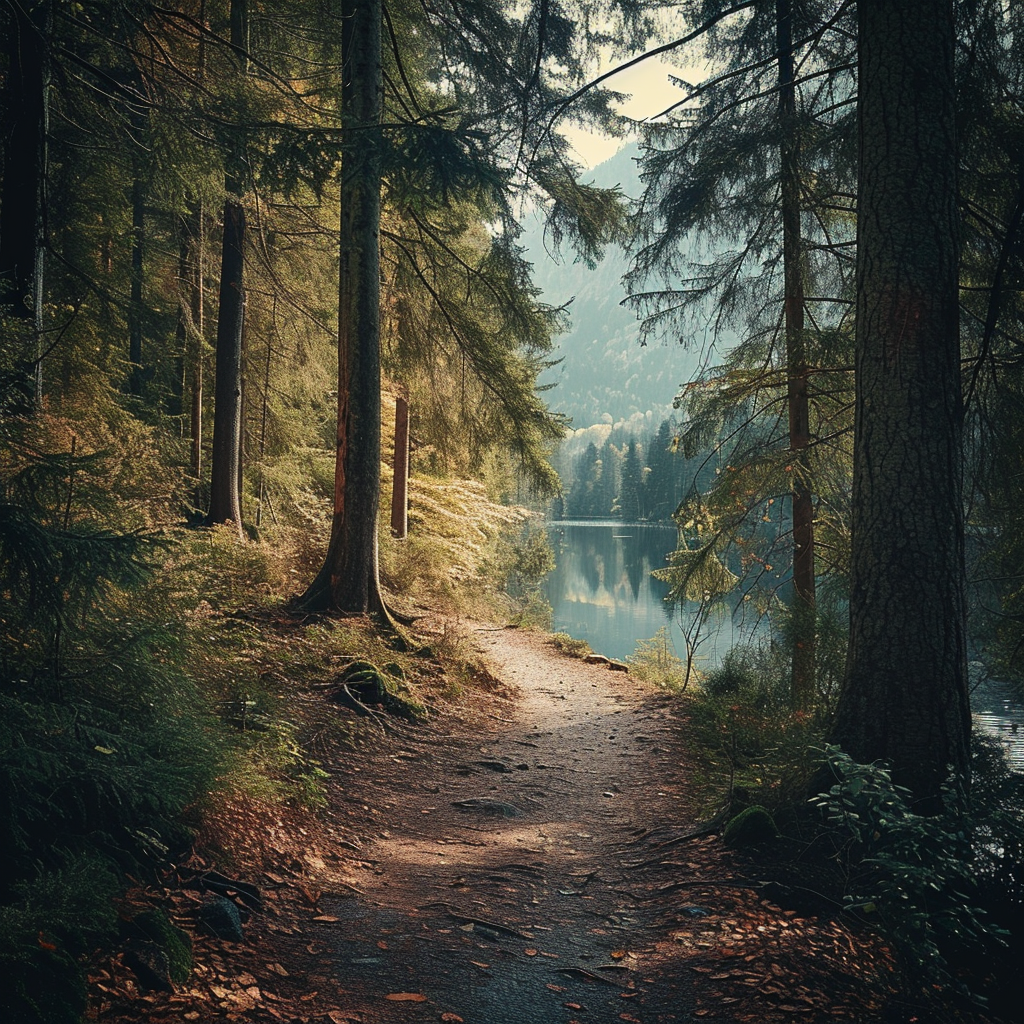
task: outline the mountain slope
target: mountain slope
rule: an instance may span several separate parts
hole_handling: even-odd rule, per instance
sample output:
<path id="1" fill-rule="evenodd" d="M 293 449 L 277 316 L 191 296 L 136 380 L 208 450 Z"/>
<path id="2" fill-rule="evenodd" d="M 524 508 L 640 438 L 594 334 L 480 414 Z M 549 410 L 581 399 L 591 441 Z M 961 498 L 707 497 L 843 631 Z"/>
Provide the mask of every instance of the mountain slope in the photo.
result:
<path id="1" fill-rule="evenodd" d="M 543 291 L 543 301 L 559 306 L 570 301 L 571 329 L 557 340 L 556 356 L 563 361 L 543 374 L 540 383 L 556 385 L 547 395 L 550 407 L 571 417 L 575 428 L 634 419 L 637 427 L 654 429 L 671 411 L 673 398 L 698 369 L 700 353 L 671 342 L 654 342 L 642 347 L 639 340 L 640 324 L 632 310 L 622 305 L 627 294 L 621 281 L 630 264 L 622 246 L 608 246 L 603 261 L 592 271 L 582 262 L 572 262 L 572 252 L 562 254 L 561 262 L 545 249 L 541 217 L 535 213 L 526 220 L 521 241 L 535 267 L 534 281 Z M 641 189 L 636 161 L 638 151 L 636 145 L 627 147 L 591 172 L 593 182 L 605 188 L 619 184 L 626 196 L 636 197 Z"/>

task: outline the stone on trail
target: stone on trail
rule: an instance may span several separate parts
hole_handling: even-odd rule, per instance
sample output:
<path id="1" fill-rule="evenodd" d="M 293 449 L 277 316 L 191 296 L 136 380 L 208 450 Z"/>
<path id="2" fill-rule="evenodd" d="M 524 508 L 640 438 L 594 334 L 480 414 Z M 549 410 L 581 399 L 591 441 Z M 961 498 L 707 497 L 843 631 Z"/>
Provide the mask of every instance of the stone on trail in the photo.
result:
<path id="1" fill-rule="evenodd" d="M 453 802 L 452 805 L 462 810 L 473 811 L 491 816 L 510 818 L 520 817 L 524 813 L 521 809 L 512 804 L 490 798 L 470 798 Z"/>
<path id="2" fill-rule="evenodd" d="M 208 896 L 199 910 L 198 918 L 202 929 L 219 939 L 240 943 L 244 941 L 241 915 L 236 905 L 230 900 L 220 896 Z"/>

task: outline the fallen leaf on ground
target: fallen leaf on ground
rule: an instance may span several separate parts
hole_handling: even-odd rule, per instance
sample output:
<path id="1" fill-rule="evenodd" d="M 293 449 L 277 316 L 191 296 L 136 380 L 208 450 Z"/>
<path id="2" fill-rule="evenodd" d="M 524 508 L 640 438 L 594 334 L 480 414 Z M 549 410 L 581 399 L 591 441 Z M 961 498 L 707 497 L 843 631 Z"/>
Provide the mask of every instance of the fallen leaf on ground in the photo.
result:
<path id="1" fill-rule="evenodd" d="M 486 963 L 471 960 L 470 963 L 479 968 L 484 969 L 489 969 L 490 965 Z"/>
<path id="2" fill-rule="evenodd" d="M 427 997 L 420 993 L 404 992 L 387 994 L 385 998 L 390 1001 L 413 1002 L 425 1002 Z"/>
<path id="3" fill-rule="evenodd" d="M 314 921 L 333 923 L 339 922 L 341 920 L 337 916 L 329 915 L 318 915 L 313 918 Z"/>
<path id="4" fill-rule="evenodd" d="M 533 948 L 528 948 L 524 950 L 525 955 L 532 957 L 538 955 L 538 950 Z"/>
<path id="5" fill-rule="evenodd" d="M 440 1019 L 444 1022 L 453 1022 L 453 1024 L 463 1024 L 463 1018 L 456 1014 L 450 1012 L 446 1012 L 442 1014 Z"/>
<path id="6" fill-rule="evenodd" d="M 547 984 L 546 988 L 554 992 L 564 992 L 566 987 L 553 984 Z"/>

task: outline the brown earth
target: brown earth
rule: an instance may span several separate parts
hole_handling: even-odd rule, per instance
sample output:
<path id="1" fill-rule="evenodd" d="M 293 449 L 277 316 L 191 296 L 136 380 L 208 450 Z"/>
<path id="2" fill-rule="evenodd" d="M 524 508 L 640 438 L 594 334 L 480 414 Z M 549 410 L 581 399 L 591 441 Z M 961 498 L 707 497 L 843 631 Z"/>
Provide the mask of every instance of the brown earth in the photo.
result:
<path id="1" fill-rule="evenodd" d="M 399 1024 L 440 1021 L 474 1024 L 603 1024 L 607 1022 L 911 1020 L 891 1002 L 891 958 L 877 938 L 851 931 L 838 919 L 775 904 L 759 883 L 758 868 L 699 830 L 693 816 L 683 705 L 679 700 L 609 668 L 563 656 L 539 635 L 476 625 L 467 634 L 487 666 L 457 701 L 440 701 L 424 726 L 362 719 L 362 750 L 343 745 L 331 723 L 352 714 L 326 702 L 323 690 L 299 695 L 315 749 L 329 775 L 330 807 L 315 820 L 298 812 L 236 805 L 192 859 L 135 897 L 172 906 L 175 919 L 190 930 L 201 895 L 194 887 L 212 867 L 260 886 L 263 908 L 248 921 L 244 945 L 196 936 L 196 973 L 175 992 L 140 993 L 120 957 L 93 965 L 91 1019 L 109 1023 L 230 1020 L 308 1024 Z M 235 848 L 231 865 L 209 853 L 220 845 Z"/>

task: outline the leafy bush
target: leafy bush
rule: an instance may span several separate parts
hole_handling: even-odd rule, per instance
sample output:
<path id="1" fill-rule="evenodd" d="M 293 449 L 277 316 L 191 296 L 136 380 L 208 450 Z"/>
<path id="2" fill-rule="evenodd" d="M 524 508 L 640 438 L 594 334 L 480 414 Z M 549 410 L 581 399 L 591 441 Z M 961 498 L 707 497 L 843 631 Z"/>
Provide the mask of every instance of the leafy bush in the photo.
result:
<path id="1" fill-rule="evenodd" d="M 556 632 L 550 635 L 549 641 L 554 647 L 563 653 L 576 658 L 585 658 L 593 653 L 589 644 L 584 640 L 577 639 L 564 632 Z"/>
<path id="2" fill-rule="evenodd" d="M 497 580 L 512 604 L 512 624 L 516 626 L 545 628 L 551 625 L 552 608 L 542 593 L 542 581 L 555 567 L 555 559 L 546 531 L 528 523 L 515 535 L 503 535 L 497 542 L 495 555 L 486 563 L 486 571 Z"/>
<path id="3" fill-rule="evenodd" d="M 670 690 L 681 690 L 686 688 L 686 663 L 676 655 L 667 627 L 661 627 L 651 639 L 638 641 L 633 657 L 628 660 L 631 675 L 639 679 Z"/>
<path id="4" fill-rule="evenodd" d="M 858 764 L 837 747 L 827 747 L 824 758 L 836 783 L 811 800 L 823 813 L 839 854 L 851 878 L 846 907 L 878 923 L 903 960 L 907 977 L 922 982 L 922 988 L 948 988 L 961 995 L 984 1001 L 977 991 L 971 992 L 961 975 L 966 958 L 981 956 L 982 963 L 997 955 L 1008 937 L 982 905 L 988 887 L 1015 858 L 1018 875 L 1016 902 L 1020 908 L 1019 857 L 1024 830 L 1020 820 L 1022 787 L 1016 785 L 1016 814 L 1007 803 L 1005 790 L 999 799 L 983 792 L 973 806 L 953 783 L 944 787 L 942 813 L 925 817 L 911 810 L 911 793 L 893 783 L 888 769 L 880 764 Z M 992 779 L 992 772 L 975 771 L 982 778 Z"/>

